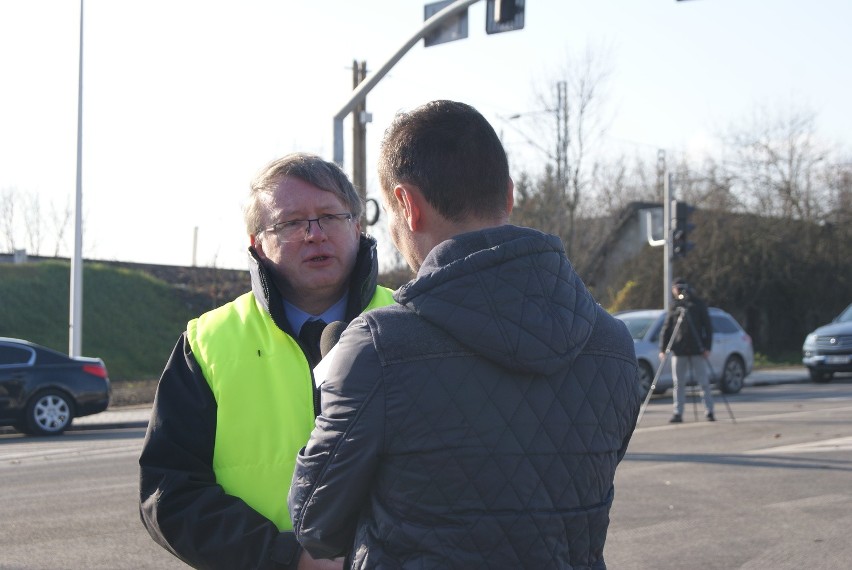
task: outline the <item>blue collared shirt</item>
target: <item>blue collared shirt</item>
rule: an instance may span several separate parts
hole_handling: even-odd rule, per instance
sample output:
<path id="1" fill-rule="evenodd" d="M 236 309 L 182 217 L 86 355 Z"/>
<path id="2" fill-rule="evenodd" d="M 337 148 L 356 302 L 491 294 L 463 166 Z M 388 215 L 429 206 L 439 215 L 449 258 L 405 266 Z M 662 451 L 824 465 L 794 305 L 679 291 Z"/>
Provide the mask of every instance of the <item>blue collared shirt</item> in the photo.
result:
<path id="1" fill-rule="evenodd" d="M 288 322 L 297 336 L 305 322 L 309 320 L 315 320 L 322 319 L 326 324 L 336 321 L 341 321 L 345 320 L 345 313 L 348 297 L 346 293 L 342 298 L 320 315 L 313 315 L 303 311 L 294 305 L 285 300 L 284 303 L 285 312 Z"/>

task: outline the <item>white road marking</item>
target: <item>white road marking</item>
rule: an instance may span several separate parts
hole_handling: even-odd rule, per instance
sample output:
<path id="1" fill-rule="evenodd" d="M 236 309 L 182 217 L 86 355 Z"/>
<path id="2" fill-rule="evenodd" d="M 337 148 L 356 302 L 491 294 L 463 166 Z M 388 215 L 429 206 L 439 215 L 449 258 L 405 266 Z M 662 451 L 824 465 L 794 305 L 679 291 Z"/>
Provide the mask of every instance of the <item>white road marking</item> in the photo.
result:
<path id="1" fill-rule="evenodd" d="M 804 453 L 816 453 L 852 450 L 852 435 L 845 437 L 835 438 L 816 441 L 767 448 L 748 451 L 744 454 L 753 455 L 787 454 Z"/>

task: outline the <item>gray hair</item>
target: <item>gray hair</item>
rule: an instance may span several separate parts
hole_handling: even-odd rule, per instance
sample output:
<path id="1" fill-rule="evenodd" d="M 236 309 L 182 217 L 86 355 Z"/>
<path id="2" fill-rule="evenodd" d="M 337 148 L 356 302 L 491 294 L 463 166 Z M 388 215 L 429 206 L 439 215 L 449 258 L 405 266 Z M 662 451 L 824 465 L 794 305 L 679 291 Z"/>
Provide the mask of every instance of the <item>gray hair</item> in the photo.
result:
<path id="1" fill-rule="evenodd" d="M 298 178 L 323 190 L 333 193 L 345 204 L 356 220 L 360 219 L 364 210 L 364 202 L 345 173 L 337 164 L 327 161 L 316 155 L 305 153 L 292 153 L 270 162 L 257 174 L 250 186 L 250 191 L 244 209 L 244 219 L 248 235 L 257 235 L 267 223 L 263 197 L 274 192 L 281 179 L 288 176 Z"/>

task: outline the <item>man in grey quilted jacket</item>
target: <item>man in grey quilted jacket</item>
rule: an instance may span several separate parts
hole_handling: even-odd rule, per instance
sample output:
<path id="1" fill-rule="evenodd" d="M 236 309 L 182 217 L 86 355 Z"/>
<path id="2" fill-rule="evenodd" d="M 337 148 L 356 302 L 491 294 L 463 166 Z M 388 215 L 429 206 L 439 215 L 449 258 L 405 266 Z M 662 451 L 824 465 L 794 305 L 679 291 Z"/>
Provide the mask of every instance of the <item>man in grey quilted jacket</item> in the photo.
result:
<path id="1" fill-rule="evenodd" d="M 331 353 L 327 373 L 321 378 L 322 410 L 309 441 L 298 457 L 288 501 L 297 539 L 312 556 L 324 558 L 346 556 L 351 568 L 605 568 L 603 552 L 614 493 L 614 476 L 633 432 L 641 402 L 633 342 L 625 327 L 597 304 L 568 261 L 558 237 L 508 224 L 514 195 L 505 152 L 493 128 L 473 107 L 452 101 L 435 101 L 398 115 L 384 135 L 378 171 L 393 242 L 418 275 L 393 294 L 398 304 L 366 312 L 350 324 Z"/>

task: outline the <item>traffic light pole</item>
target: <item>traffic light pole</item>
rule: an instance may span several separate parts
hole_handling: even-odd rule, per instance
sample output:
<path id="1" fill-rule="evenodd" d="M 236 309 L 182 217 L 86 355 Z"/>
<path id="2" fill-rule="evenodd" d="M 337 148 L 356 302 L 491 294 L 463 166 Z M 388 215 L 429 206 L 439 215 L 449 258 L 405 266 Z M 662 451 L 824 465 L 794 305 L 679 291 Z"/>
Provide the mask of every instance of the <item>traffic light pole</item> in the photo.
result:
<path id="1" fill-rule="evenodd" d="M 440 27 L 443 22 L 480 0 L 456 0 L 424 22 L 423 27 L 408 40 L 377 71 L 360 83 L 348 100 L 333 118 L 333 142 L 334 162 L 342 166 L 344 162 L 343 127 L 343 119 L 352 112 L 358 104 L 362 102 L 370 91 L 390 70 L 418 41 Z"/>
<path id="2" fill-rule="evenodd" d="M 664 310 L 668 312 L 670 304 L 670 290 L 671 277 L 673 244 L 671 214 L 671 189 L 672 175 L 666 171 L 663 182 L 663 239 L 655 239 L 652 234 L 653 220 L 651 213 L 646 210 L 646 220 L 647 242 L 653 247 L 664 246 L 663 295 L 664 293 L 663 304 Z"/>

